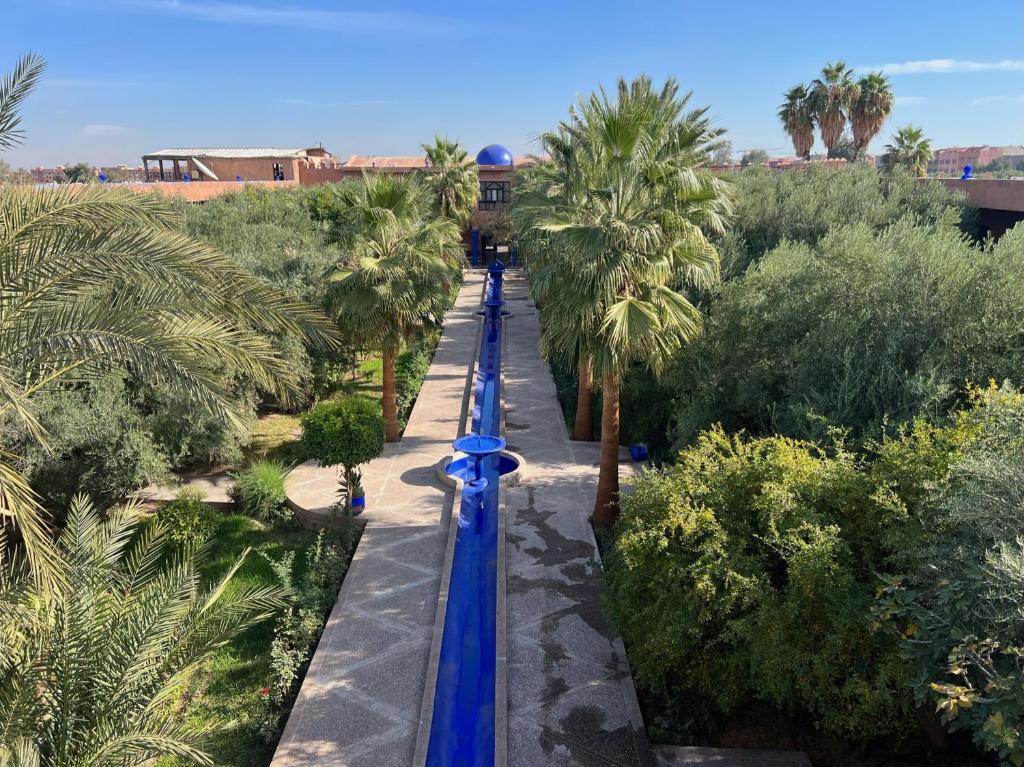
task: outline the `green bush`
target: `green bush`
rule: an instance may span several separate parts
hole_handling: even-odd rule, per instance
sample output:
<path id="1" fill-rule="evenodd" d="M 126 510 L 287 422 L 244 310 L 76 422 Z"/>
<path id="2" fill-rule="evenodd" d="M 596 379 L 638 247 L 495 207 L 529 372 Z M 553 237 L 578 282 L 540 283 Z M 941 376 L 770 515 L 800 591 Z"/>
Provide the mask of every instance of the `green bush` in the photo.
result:
<path id="1" fill-rule="evenodd" d="M 908 218 L 919 224 L 943 224 L 951 228 L 958 226 L 972 234 L 976 226 L 976 211 L 965 204 L 963 196 L 954 195 L 939 183 L 923 183 L 906 175 L 883 177 L 866 164 L 858 163 L 842 169 L 831 169 L 816 164 L 805 170 L 781 173 L 761 168 L 750 168 L 731 177 L 736 186 L 735 218 L 727 234 L 717 243 L 722 260 L 723 278 L 728 279 L 741 275 L 767 253 L 786 240 L 814 246 L 834 228 L 857 222 L 877 232 L 899 220 Z"/>
<path id="2" fill-rule="evenodd" d="M 780 245 L 744 276 L 724 285 L 707 318 L 703 335 L 680 354 L 665 380 L 675 399 L 675 445 L 683 446 L 712 424 L 720 423 L 728 430 L 819 438 L 823 421 L 869 434 L 924 414 L 936 420 L 964 397 L 966 381 L 1014 379 L 1024 370 L 1024 227 L 1017 226 L 996 243 L 977 248 L 956 231 L 900 221 L 878 233 L 862 224 L 835 229 L 814 247 L 790 242 Z"/>
<path id="3" fill-rule="evenodd" d="M 180 550 L 191 550 L 208 540 L 212 534 L 215 524 L 213 509 L 203 499 L 203 493 L 195 487 L 183 487 L 174 500 L 161 506 L 157 512 L 157 519 L 176 548 Z"/>
<path id="4" fill-rule="evenodd" d="M 949 728 L 970 731 L 978 745 L 997 754 L 1006 764 L 1024 765 L 1024 517 L 1024 394 L 1008 386 L 975 391 L 973 408 L 961 417 L 961 428 L 971 429 L 974 439 L 954 459 L 950 480 L 936 488 L 933 533 L 911 570 L 887 581 L 876 608 L 879 629 L 900 641 L 913 671 L 911 677 L 918 700 L 934 704 Z"/>
<path id="5" fill-rule="evenodd" d="M 626 642 L 638 683 L 664 698 L 694 697 L 712 701 L 727 714 L 757 699 L 788 713 L 809 716 L 824 729 L 858 741 L 905 734 L 915 726 L 915 704 L 910 691 L 911 674 L 896 636 L 872 630 L 874 598 L 886 572 L 913 557 L 927 539 L 927 488 L 943 483 L 950 472 L 948 458 L 970 433 L 959 427 L 948 432 L 920 422 L 878 445 L 876 458 L 868 463 L 837 443 L 825 449 L 811 443 L 780 437 L 753 439 L 727 435 L 718 427 L 705 433 L 665 472 L 645 471 L 633 493 L 624 496 L 614 546 L 606 558 L 608 611 Z"/>
<path id="6" fill-rule="evenodd" d="M 306 455 L 324 466 L 340 465 L 343 469 L 343 492 L 346 508 L 350 505 L 353 490 L 358 482 L 358 466 L 375 458 L 382 452 L 385 440 L 385 426 L 378 404 L 358 397 L 351 397 L 346 399 L 322 403 L 302 416 L 302 444 Z"/>
<path id="7" fill-rule="evenodd" d="M 122 374 L 111 373 L 86 385 L 43 393 L 37 399 L 37 417 L 49 436 L 50 449 L 44 449 L 24 430 L 4 435 L 3 442 L 8 445 L 19 445 L 17 452 L 26 457 L 26 471 L 47 507 L 57 511 L 67 508 L 75 495 L 81 491 L 103 507 L 119 502 L 131 493 L 151 483 L 169 478 L 169 460 L 152 435 L 146 418 L 137 406 L 126 386 Z"/>
<path id="8" fill-rule="evenodd" d="M 398 356 L 395 366 L 396 398 L 399 419 L 404 425 L 413 407 L 431 363 L 438 336 L 433 335 L 419 338 L 416 342 Z"/>
<path id="9" fill-rule="evenodd" d="M 247 470 L 233 475 L 234 481 L 230 491 L 231 497 L 241 512 L 264 522 L 291 518 L 292 515 L 286 504 L 285 480 L 291 468 L 279 461 L 264 459 L 257 459 L 252 462 Z"/>

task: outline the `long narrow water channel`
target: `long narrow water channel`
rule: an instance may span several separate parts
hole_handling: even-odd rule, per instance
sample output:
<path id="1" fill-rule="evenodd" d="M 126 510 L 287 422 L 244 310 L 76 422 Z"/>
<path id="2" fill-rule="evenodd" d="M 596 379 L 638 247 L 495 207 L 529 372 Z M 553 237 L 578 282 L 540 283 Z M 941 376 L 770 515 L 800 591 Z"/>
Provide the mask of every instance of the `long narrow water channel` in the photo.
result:
<path id="1" fill-rule="evenodd" d="M 497 550 L 500 476 L 515 465 L 498 453 L 505 445 L 501 435 L 501 371 L 503 267 L 498 261 L 490 269 L 485 295 L 484 323 L 477 366 L 471 432 L 455 442 L 454 448 L 467 456 L 452 462 L 448 471 L 463 481 L 434 699 L 426 767 L 489 766 L 495 763 L 495 690 L 496 668 Z"/>

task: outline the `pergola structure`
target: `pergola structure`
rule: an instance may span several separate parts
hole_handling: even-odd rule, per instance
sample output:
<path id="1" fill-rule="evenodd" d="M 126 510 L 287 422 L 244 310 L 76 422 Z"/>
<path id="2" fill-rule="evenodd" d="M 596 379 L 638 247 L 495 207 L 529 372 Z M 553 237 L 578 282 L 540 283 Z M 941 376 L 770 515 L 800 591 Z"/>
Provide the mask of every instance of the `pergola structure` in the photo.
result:
<path id="1" fill-rule="evenodd" d="M 163 181 L 179 181 L 184 179 L 186 173 L 190 173 L 189 169 L 190 163 L 200 174 L 198 180 L 205 178 L 216 181 L 221 179 L 195 156 L 187 154 L 176 154 L 167 149 L 163 151 L 151 154 L 143 155 L 142 159 L 144 171 L 144 177 L 145 181 L 156 180 L 151 177 L 149 163 L 155 161 L 158 165 L 158 180 Z"/>

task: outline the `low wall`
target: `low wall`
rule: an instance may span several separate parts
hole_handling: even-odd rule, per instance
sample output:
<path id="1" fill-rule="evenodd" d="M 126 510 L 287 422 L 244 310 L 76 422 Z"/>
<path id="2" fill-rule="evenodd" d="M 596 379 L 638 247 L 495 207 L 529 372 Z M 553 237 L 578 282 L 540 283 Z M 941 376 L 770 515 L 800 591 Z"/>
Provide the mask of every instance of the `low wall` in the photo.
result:
<path id="1" fill-rule="evenodd" d="M 979 179 L 966 180 L 956 179 L 934 179 L 951 190 L 964 192 L 973 206 L 980 208 L 1024 213 L 1024 180 L 994 179 Z"/>

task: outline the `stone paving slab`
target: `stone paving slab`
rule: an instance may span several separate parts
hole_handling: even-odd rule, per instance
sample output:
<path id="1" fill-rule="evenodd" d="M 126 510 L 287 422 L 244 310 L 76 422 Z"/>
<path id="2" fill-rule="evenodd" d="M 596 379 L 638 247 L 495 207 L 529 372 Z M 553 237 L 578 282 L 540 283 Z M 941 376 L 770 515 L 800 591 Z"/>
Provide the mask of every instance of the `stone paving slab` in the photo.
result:
<path id="1" fill-rule="evenodd" d="M 528 466 L 517 486 L 506 490 L 506 535 L 508 619 L 509 767 L 583 766 L 596 767 L 653 765 L 624 649 L 608 624 L 600 604 L 603 583 L 596 544 L 589 518 L 595 498 L 599 445 L 569 441 L 550 371 L 538 354 L 539 324 L 535 307 L 527 298 L 527 285 L 520 276 L 506 277 L 507 300 L 515 315 L 506 325 L 505 388 L 506 424 L 509 447 L 525 457 Z"/>
<path id="2" fill-rule="evenodd" d="M 381 456 L 363 467 L 363 484 L 367 495 L 366 526 L 341 591 L 314 656 L 272 763 L 273 767 L 355 766 L 406 767 L 412 763 L 451 511 L 452 489 L 437 479 L 434 466 L 451 453 L 451 443 L 459 434 L 468 375 L 476 357 L 483 274 L 468 272 L 453 309 L 446 316 L 444 331 L 401 442 L 388 445 Z M 327 518 L 337 493 L 337 472 L 308 463 L 295 469 L 286 484 L 290 502 L 303 509 L 307 519 Z"/>

